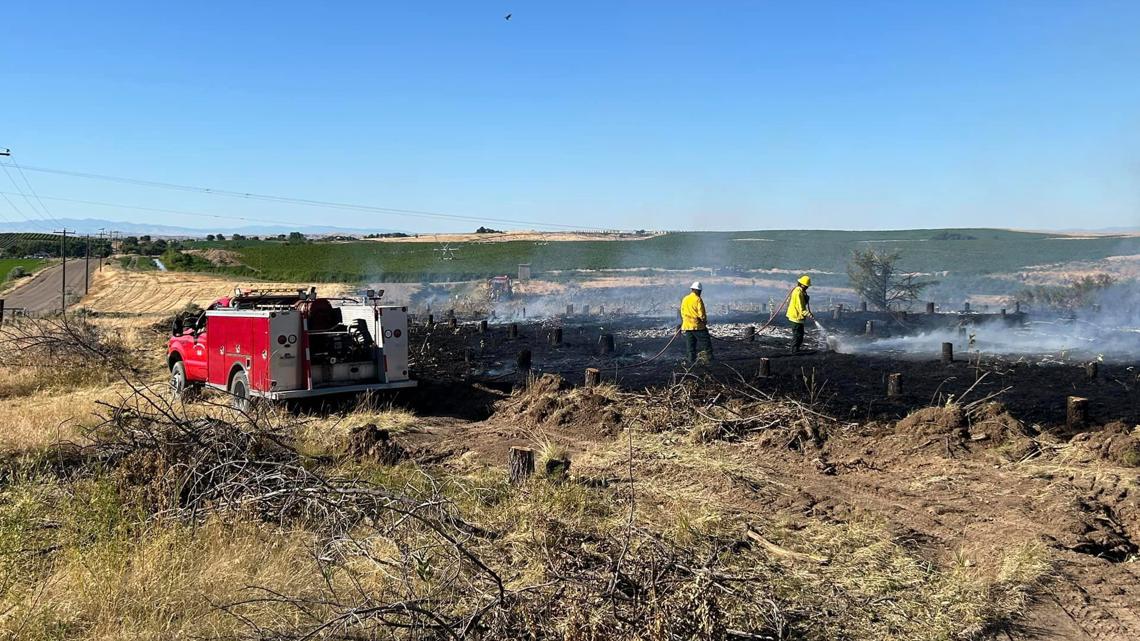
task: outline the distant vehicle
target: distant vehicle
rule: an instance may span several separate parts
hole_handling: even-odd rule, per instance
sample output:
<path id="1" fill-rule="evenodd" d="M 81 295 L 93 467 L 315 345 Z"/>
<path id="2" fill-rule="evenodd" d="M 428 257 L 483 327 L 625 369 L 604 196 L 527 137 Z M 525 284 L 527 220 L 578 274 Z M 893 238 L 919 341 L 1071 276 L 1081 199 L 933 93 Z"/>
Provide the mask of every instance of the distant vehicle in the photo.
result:
<path id="1" fill-rule="evenodd" d="M 513 294 L 512 279 L 508 276 L 498 276 L 488 279 L 488 295 L 491 300 L 503 300 L 511 298 Z"/>
<path id="2" fill-rule="evenodd" d="M 417 383 L 409 378 L 407 307 L 379 305 L 380 298 L 371 292 L 360 299 L 331 299 L 317 297 L 315 288 L 308 290 L 282 290 L 238 291 L 234 296 L 219 299 L 206 310 L 189 319 L 175 318 L 166 356 L 172 393 L 180 397 L 187 389 L 200 386 L 229 392 L 236 408 L 245 409 L 253 398 L 284 400 L 338 394 L 414 387 Z"/>

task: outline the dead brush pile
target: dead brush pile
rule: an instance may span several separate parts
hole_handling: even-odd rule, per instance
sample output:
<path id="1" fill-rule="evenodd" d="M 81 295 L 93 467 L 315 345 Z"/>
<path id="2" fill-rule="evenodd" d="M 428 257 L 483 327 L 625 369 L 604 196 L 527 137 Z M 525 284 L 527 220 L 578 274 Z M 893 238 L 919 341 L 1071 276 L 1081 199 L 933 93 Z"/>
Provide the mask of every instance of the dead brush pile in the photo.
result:
<path id="1" fill-rule="evenodd" d="M 20 319 L 4 324 L 0 329 L 0 368 L 6 369 L 6 385 L 0 386 L 10 395 L 50 386 L 72 386 L 105 382 L 140 369 L 135 356 L 120 334 L 99 327 L 84 318 L 76 316 L 59 316 L 40 319 Z"/>
<path id="2" fill-rule="evenodd" d="M 1066 447 L 1062 448 L 1061 457 L 1064 462 L 1085 464 L 1100 460 L 1127 467 L 1140 467 L 1140 427 L 1117 421 L 1104 426 L 1100 430 L 1082 432 L 1074 436 Z"/>
<path id="3" fill-rule="evenodd" d="M 772 597 L 764 575 L 753 573 L 732 551 L 739 541 L 712 537 L 684 547 L 621 517 L 621 507 L 603 489 L 537 480 L 523 487 L 511 486 L 503 478 L 439 481 L 421 469 L 407 470 L 401 483 L 399 469 L 381 474 L 388 484 L 300 454 L 294 443 L 295 427 L 260 415 L 187 418 L 159 399 L 140 394 L 108 408 L 104 420 L 90 435 L 91 444 L 80 451 L 88 474 L 109 477 L 118 495 L 158 531 L 189 524 L 206 528 L 219 519 L 237 526 L 252 522 L 307 533 L 314 545 L 309 562 L 322 579 L 293 594 L 257 584 L 246 587 L 244 597 L 214 604 L 230 625 L 197 631 L 196 636 L 253 639 L 322 638 L 517 639 L 752 638 L 787 639 L 791 610 Z"/>
<path id="4" fill-rule="evenodd" d="M 1015 461 L 1021 460 L 1040 452 L 1039 433 L 1012 416 L 1000 402 L 989 402 L 963 404 L 953 403 L 916 410 L 895 424 L 894 432 L 913 446 L 910 451 L 939 443 L 945 451 L 968 449 L 972 447 L 994 448 L 996 453 L 1003 459 Z"/>
<path id="5" fill-rule="evenodd" d="M 744 381 L 727 383 L 710 378 L 688 379 L 670 386 L 638 392 L 624 392 L 612 385 L 569 388 L 559 375 L 545 374 L 529 381 L 525 387 L 496 404 L 496 413 L 538 427 L 580 426 L 600 435 L 614 435 L 627 425 L 636 425 L 650 432 L 677 431 L 687 433 L 692 441 L 736 440 L 756 436 L 790 448 L 818 447 L 841 425 L 837 420 L 815 409 L 814 404 L 790 398 L 777 398 Z"/>

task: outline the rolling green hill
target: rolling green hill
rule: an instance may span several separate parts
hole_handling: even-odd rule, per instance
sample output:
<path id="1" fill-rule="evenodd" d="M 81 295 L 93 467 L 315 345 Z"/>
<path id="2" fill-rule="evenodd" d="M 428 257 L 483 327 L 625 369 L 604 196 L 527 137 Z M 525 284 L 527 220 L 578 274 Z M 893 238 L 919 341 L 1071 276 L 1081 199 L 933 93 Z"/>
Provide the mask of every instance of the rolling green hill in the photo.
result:
<path id="1" fill-rule="evenodd" d="M 273 241 L 244 241 L 209 245 L 236 252 L 245 266 L 212 268 L 271 280 L 292 281 L 405 282 L 477 279 L 497 274 L 515 274 L 518 263 L 531 263 L 534 274 L 549 277 L 569 276 L 572 270 L 683 270 L 738 265 L 747 269 L 782 269 L 810 271 L 819 275 L 821 284 L 845 284 L 844 267 L 852 249 L 871 247 L 901 251 L 903 268 L 973 281 L 1012 274 L 1031 266 L 1104 258 L 1111 255 L 1140 254 L 1140 238 L 1124 236 L 1076 238 L 1050 234 L 988 229 L 877 231 L 800 231 L 678 232 L 637 241 L 583 241 L 451 243 L 455 259 L 443 261 L 440 243 L 328 242 L 289 244 Z M 212 269 L 196 262 L 193 269 Z"/>

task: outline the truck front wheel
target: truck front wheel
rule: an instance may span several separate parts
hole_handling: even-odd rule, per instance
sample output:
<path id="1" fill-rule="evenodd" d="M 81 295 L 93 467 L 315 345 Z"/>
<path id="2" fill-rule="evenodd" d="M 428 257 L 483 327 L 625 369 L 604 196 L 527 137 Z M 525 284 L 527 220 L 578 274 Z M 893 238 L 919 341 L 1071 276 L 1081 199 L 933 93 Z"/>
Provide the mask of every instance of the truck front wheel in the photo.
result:
<path id="1" fill-rule="evenodd" d="M 243 412 L 247 412 L 251 407 L 251 398 L 248 377 L 244 371 L 238 371 L 234 375 L 230 384 L 231 404 L 234 409 Z"/>
<path id="2" fill-rule="evenodd" d="M 185 400 L 187 389 L 187 382 L 184 362 L 178 361 L 171 367 L 170 386 L 170 394 L 173 401 Z"/>

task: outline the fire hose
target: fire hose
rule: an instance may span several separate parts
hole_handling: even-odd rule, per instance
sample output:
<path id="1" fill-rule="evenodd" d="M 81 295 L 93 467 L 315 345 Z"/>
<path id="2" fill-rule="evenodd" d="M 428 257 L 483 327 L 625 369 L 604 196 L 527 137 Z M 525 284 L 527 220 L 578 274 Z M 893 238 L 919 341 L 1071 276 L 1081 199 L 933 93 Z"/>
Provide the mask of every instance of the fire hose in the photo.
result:
<path id="1" fill-rule="evenodd" d="M 651 357 L 632 363 L 612 366 L 613 371 L 641 366 L 655 361 L 665 354 L 671 346 L 681 334 L 682 330 L 678 326 L 662 349 Z M 756 333 L 760 333 L 772 326 L 779 314 L 785 307 L 790 299 L 795 288 L 793 287 L 788 293 L 780 305 L 773 310 L 768 320 L 758 329 Z M 502 378 L 518 373 L 516 372 L 510 372 L 494 377 L 494 379 Z M 717 338 L 717 340 L 739 342 L 745 342 L 739 339 Z"/>
<path id="2" fill-rule="evenodd" d="M 772 326 L 772 325 L 779 316 L 780 312 L 784 310 L 795 289 L 794 286 L 788 293 L 782 303 L 778 306 L 774 308 L 768 320 L 756 330 L 756 334 L 760 333 Z M 749 342 L 742 339 L 714 337 L 717 340 L 728 342 Z"/>
<path id="3" fill-rule="evenodd" d="M 669 348 L 682 332 L 679 326 L 664 347 L 657 353 L 651 357 L 634 363 L 616 366 L 613 369 L 617 370 L 640 366 L 654 361 L 661 357 Z M 788 293 L 782 303 L 773 310 L 768 320 L 755 333 L 759 333 L 772 326 L 779 314 L 785 307 L 790 299 L 795 288 L 793 287 Z M 742 342 L 737 339 L 716 338 L 719 340 L 735 340 Z"/>

